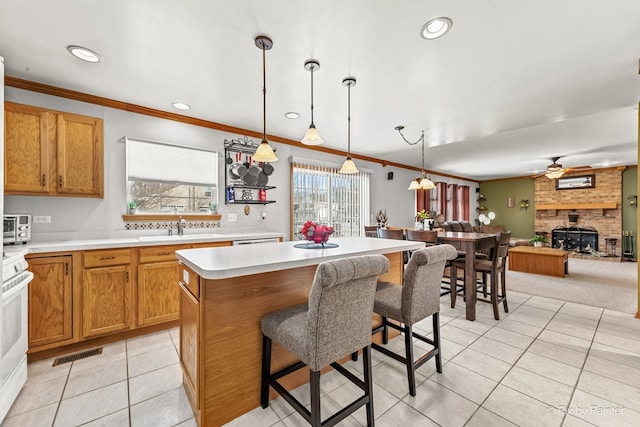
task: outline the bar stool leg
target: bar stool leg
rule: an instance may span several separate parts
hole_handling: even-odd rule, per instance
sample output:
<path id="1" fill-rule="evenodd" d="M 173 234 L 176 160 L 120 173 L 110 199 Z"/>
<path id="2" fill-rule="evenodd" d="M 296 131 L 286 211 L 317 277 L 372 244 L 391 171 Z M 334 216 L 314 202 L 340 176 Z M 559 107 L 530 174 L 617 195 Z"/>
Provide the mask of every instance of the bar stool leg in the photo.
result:
<path id="1" fill-rule="evenodd" d="M 404 328 L 405 338 L 406 360 L 406 365 L 408 377 L 410 396 L 416 396 L 415 374 L 415 370 L 413 354 L 412 337 L 413 332 L 411 326 L 405 325 Z"/>
<path id="2" fill-rule="evenodd" d="M 262 367 L 261 390 L 261 407 L 265 410 L 269 405 L 269 380 L 270 374 L 271 354 L 272 340 L 268 337 L 263 335 L 263 348 Z"/>
<path id="3" fill-rule="evenodd" d="M 371 346 L 367 346 L 363 348 L 363 362 L 364 380 L 365 384 L 366 392 L 369 397 L 369 403 L 366 404 L 367 422 L 367 427 L 373 427 L 375 423 L 374 418 L 373 386 L 372 373 L 371 350 Z"/>
<path id="4" fill-rule="evenodd" d="M 433 331 L 434 339 L 433 338 L 434 343 L 434 347 L 437 348 L 437 352 L 435 356 L 436 362 L 436 368 L 438 373 L 442 373 L 441 348 L 440 335 L 439 316 L 439 312 L 435 312 L 432 316 Z"/>
<path id="5" fill-rule="evenodd" d="M 316 371 L 310 370 L 310 386 L 311 408 L 311 427 L 321 427 L 322 423 L 321 415 L 320 400 L 320 371 Z"/>
<path id="6" fill-rule="evenodd" d="M 383 315 L 382 320 L 383 329 L 382 334 L 382 341 L 384 345 L 388 344 L 388 321 L 387 317 L 384 317 Z"/>

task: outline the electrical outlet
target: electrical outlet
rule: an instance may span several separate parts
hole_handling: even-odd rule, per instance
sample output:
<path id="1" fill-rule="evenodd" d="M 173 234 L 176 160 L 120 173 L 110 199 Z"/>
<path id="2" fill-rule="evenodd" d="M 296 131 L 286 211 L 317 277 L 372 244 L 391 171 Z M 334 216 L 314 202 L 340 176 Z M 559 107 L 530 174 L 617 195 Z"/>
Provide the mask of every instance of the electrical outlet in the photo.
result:
<path id="1" fill-rule="evenodd" d="M 51 223 L 51 216 L 42 216 L 44 215 L 38 216 L 34 215 L 33 218 L 33 222 L 36 223 Z"/>
<path id="2" fill-rule="evenodd" d="M 236 222 L 237 220 L 237 214 L 233 213 L 228 213 L 228 221 L 231 222 Z"/>

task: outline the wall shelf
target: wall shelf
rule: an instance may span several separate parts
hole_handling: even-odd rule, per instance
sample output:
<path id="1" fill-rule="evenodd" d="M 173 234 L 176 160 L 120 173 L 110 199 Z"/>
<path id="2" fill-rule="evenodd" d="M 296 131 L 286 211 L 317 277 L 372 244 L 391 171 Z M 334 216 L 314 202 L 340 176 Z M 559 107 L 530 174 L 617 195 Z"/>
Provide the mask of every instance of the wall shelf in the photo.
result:
<path id="1" fill-rule="evenodd" d="M 595 209 L 617 209 L 617 202 L 604 202 L 602 203 L 562 203 L 544 204 L 536 205 L 535 208 L 537 210 L 562 210 Z"/>

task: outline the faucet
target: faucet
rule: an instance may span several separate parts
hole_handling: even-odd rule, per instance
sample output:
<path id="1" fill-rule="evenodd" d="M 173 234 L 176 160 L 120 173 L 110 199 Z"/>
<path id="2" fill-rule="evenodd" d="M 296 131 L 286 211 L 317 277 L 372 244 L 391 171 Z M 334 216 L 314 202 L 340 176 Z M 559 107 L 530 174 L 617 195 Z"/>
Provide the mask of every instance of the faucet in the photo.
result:
<path id="1" fill-rule="evenodd" d="M 178 222 L 178 235 L 180 235 L 180 236 L 184 234 L 184 228 L 186 224 L 186 221 L 181 215 L 180 218 Z"/>

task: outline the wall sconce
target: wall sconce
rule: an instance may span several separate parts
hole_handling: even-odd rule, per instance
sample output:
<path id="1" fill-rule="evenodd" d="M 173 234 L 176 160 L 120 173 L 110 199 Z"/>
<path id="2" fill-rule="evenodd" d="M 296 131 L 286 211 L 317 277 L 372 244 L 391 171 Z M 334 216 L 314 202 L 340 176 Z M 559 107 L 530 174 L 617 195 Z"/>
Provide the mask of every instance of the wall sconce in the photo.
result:
<path id="1" fill-rule="evenodd" d="M 528 209 L 529 205 L 529 200 L 523 199 L 520 203 L 520 208 L 525 210 L 526 211 Z"/>
<path id="2" fill-rule="evenodd" d="M 628 200 L 630 206 L 637 207 L 637 195 L 631 195 L 627 197 L 627 201 Z"/>

